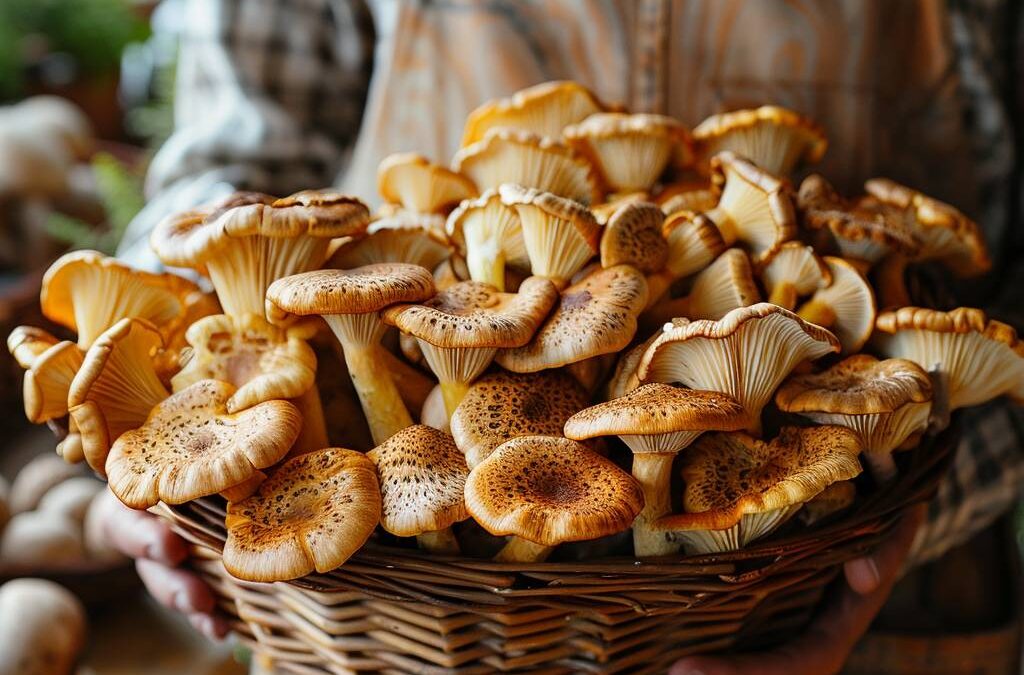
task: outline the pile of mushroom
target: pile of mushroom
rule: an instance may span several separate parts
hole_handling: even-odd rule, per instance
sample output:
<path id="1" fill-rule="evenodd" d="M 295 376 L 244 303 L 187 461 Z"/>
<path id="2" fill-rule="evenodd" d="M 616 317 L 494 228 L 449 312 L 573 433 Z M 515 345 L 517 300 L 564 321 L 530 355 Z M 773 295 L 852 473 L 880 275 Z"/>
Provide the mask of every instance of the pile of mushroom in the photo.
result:
<path id="1" fill-rule="evenodd" d="M 86 460 L 125 504 L 140 509 L 221 494 L 227 501 L 225 567 L 243 580 L 274 581 L 337 568 L 369 540 L 425 549 L 420 555 L 492 556 L 521 564 L 571 550 L 644 557 L 729 551 L 784 529 L 793 516 L 812 523 L 857 505 L 857 492 L 886 489 L 901 476 L 901 452 L 948 422 L 948 411 L 1005 395 L 1024 400 L 1024 349 L 1013 330 L 974 309 L 938 310 L 888 304 L 906 294 L 901 276 L 910 264 L 936 259 L 962 276 L 983 272 L 989 263 L 977 226 L 954 208 L 889 180 L 872 179 L 860 197 L 842 197 L 818 175 L 795 185 L 792 173 L 821 159 L 828 141 L 819 126 L 792 111 L 768 107 L 713 116 L 691 132 L 678 120 L 612 109 L 579 84 L 553 81 L 482 106 L 467 121 L 463 146 L 448 167 L 410 153 L 388 157 L 380 166 L 379 192 L 386 203 L 374 214 L 359 198 L 309 190 L 283 199 L 249 192 L 166 219 L 152 234 L 153 249 L 169 267 L 186 267 L 209 277 L 216 300 L 173 274 L 147 275 L 93 253 L 74 253 L 56 262 L 43 284 L 43 313 L 73 337 L 22 327 L 8 345 L 25 369 L 26 414 L 35 422 L 67 420 L 71 433 L 60 449 L 66 461 Z M 368 429 L 372 443 L 360 442 L 356 427 Z"/>

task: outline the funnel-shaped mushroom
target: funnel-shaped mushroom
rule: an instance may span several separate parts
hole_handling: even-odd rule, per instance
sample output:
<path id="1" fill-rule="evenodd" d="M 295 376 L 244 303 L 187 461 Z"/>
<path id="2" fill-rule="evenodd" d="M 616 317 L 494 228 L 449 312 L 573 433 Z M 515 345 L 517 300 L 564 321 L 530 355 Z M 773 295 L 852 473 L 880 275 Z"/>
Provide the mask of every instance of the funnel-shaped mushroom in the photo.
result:
<path id="1" fill-rule="evenodd" d="M 31 326 L 18 326 L 8 335 L 7 342 L 8 351 L 23 370 L 31 368 L 36 359 L 51 347 L 61 341 L 45 330 Z"/>
<path id="2" fill-rule="evenodd" d="M 489 130 L 498 127 L 508 127 L 522 129 L 544 136 L 556 138 L 561 135 L 564 127 L 575 123 L 603 110 L 604 106 L 589 89 L 574 81 L 551 81 L 532 86 L 517 92 L 510 97 L 489 101 L 475 109 L 467 116 L 462 141 L 463 147 L 482 140 Z"/>
<path id="3" fill-rule="evenodd" d="M 342 346 L 351 379 L 358 395 L 375 443 L 381 443 L 401 429 L 411 425 L 412 421 L 391 376 L 380 343 L 386 328 L 377 313 L 395 303 L 423 301 L 434 294 L 433 278 L 427 269 L 414 265 L 394 263 L 369 265 L 349 270 L 321 270 L 287 277 L 274 282 L 267 291 L 267 317 L 274 323 L 287 323 L 292 316 L 321 315 Z"/>
<path id="4" fill-rule="evenodd" d="M 562 292 L 558 306 L 529 343 L 523 346 L 499 352 L 496 359 L 501 366 L 514 372 L 532 372 L 559 367 L 601 355 L 620 351 L 630 343 L 637 330 L 637 318 L 646 301 L 646 281 L 641 273 L 629 265 L 620 265 L 606 269 L 599 269 Z"/>
<path id="5" fill-rule="evenodd" d="M 546 279 L 532 277 L 523 282 L 517 294 L 503 293 L 488 284 L 472 281 L 457 283 L 420 305 L 398 305 L 385 310 L 383 317 L 385 322 L 416 338 L 428 364 L 440 381 L 449 417 L 454 412 L 471 384 L 491 363 L 497 350 L 519 346 L 528 342 L 550 310 L 558 296 L 554 286 Z"/>
<path id="6" fill-rule="evenodd" d="M 64 341 L 52 346 L 37 357 L 26 371 L 23 382 L 23 399 L 26 418 L 31 422 L 38 424 L 62 417 L 68 413 L 68 395 L 71 384 L 82 365 L 85 356 L 76 343 Z"/>
<path id="7" fill-rule="evenodd" d="M 734 309 L 751 305 L 759 302 L 760 296 L 748 255 L 743 250 L 734 248 L 726 251 L 696 276 L 688 296 L 682 298 L 665 300 L 651 308 L 645 317 L 649 321 L 653 319 L 663 323 L 677 317 L 718 320 Z"/>
<path id="8" fill-rule="evenodd" d="M 773 253 L 768 255 L 761 261 L 760 270 L 761 279 L 769 296 L 767 301 L 791 311 L 795 309 L 799 298 L 810 295 L 819 289 L 828 286 L 832 281 L 831 272 L 825 262 L 815 253 L 813 248 L 798 242 L 786 242 Z"/>
<path id="9" fill-rule="evenodd" d="M 663 234 L 668 244 L 668 258 L 663 269 L 648 276 L 648 307 L 652 306 L 663 297 L 673 282 L 691 275 L 705 268 L 726 249 L 727 245 L 715 224 L 705 216 L 684 211 L 668 216 L 663 225 Z"/>
<path id="10" fill-rule="evenodd" d="M 415 153 L 401 153 L 387 156 L 378 167 L 378 191 L 385 201 L 397 205 L 409 214 L 442 215 L 463 200 L 475 196 L 477 192 L 471 180 L 458 173 L 432 163 L 424 157 Z"/>
<path id="11" fill-rule="evenodd" d="M 679 121 L 661 114 L 595 113 L 580 123 L 565 128 L 564 135 L 568 143 L 589 158 L 600 174 L 604 183 L 612 192 L 619 193 L 633 191 L 650 190 L 670 164 L 684 166 L 692 160 L 691 140 L 688 130 Z"/>
<path id="12" fill-rule="evenodd" d="M 573 440 L 547 436 L 526 436 L 513 439 L 501 445 L 472 471 L 466 483 L 466 506 L 473 518 L 492 535 L 513 535 L 496 559 L 500 561 L 542 561 L 557 544 L 598 538 L 621 532 L 629 527 L 643 507 L 643 493 L 637 481 L 613 463 Z"/>
<path id="13" fill-rule="evenodd" d="M 601 266 L 608 268 L 623 264 L 631 265 L 646 274 L 653 274 L 664 267 L 669 255 L 668 243 L 662 233 L 662 226 L 665 219 L 664 215 L 658 207 L 648 202 L 631 202 L 619 207 L 609 218 L 601 236 L 600 245 Z"/>
<path id="14" fill-rule="evenodd" d="M 827 139 L 822 129 L 813 121 L 790 110 L 775 106 L 764 106 L 754 109 L 738 110 L 711 116 L 692 131 L 702 157 L 710 158 L 723 151 L 732 151 L 739 155 L 749 158 L 772 173 L 787 177 L 798 165 L 817 163 L 827 150 Z"/>
<path id="15" fill-rule="evenodd" d="M 328 448 L 289 459 L 249 497 L 239 502 L 228 504 L 226 521 L 227 537 L 223 553 L 224 568 L 235 578 L 258 582 L 284 581 L 304 576 L 313 572 L 326 573 L 340 566 L 360 549 L 373 532 L 381 516 L 381 497 L 375 467 L 365 455 L 356 451 L 338 448 Z"/>
<path id="16" fill-rule="evenodd" d="M 443 229 L 444 217 L 438 216 L 434 222 L 412 219 L 401 213 L 394 213 L 380 218 L 369 225 L 366 236 L 343 243 L 331 256 L 325 266 L 330 268 L 349 269 L 368 265 L 386 263 L 401 263 L 412 264 L 432 269 L 447 259 L 450 253 L 450 246 Z"/>
<path id="17" fill-rule="evenodd" d="M 362 235 L 369 221 L 369 212 L 365 204 L 355 198 L 328 191 L 304 191 L 282 199 L 256 193 L 238 193 L 213 206 L 170 216 L 159 223 L 152 233 L 151 244 L 158 257 L 167 265 L 197 269 L 209 275 L 225 313 L 235 316 L 263 313 L 266 289 L 277 279 L 320 267 L 326 258 L 331 238 Z"/>
<path id="18" fill-rule="evenodd" d="M 298 435 L 302 424 L 301 414 L 289 402 L 277 400 L 264 402 L 234 414 L 227 412 L 227 401 L 237 390 L 230 384 L 213 380 L 203 380 L 173 395 L 155 406 L 143 425 L 121 435 L 113 445 L 106 461 L 107 480 L 113 493 L 129 507 L 139 509 L 149 508 L 160 502 L 175 504 L 218 493 L 252 478 L 258 469 L 269 467 L 283 458 Z"/>
<path id="19" fill-rule="evenodd" d="M 381 525 L 388 532 L 400 537 L 416 536 L 420 545 L 425 549 L 437 552 L 457 554 L 460 548 L 450 526 L 470 517 L 465 505 L 464 490 L 469 471 L 464 457 L 449 434 L 428 426 L 414 425 L 402 430 L 369 452 L 366 456 L 377 466 L 382 502 Z"/>
<path id="20" fill-rule="evenodd" d="M 561 370 L 548 370 L 536 373 L 521 374 L 498 371 L 484 376 L 474 382 L 451 418 L 451 432 L 457 446 L 464 454 L 470 468 L 474 468 L 490 455 L 496 447 L 513 438 L 521 436 L 561 436 L 565 421 L 576 412 L 587 406 L 588 398 L 572 376 Z"/>
<path id="21" fill-rule="evenodd" d="M 449 215 L 446 226 L 448 234 L 464 256 L 470 277 L 475 281 L 488 283 L 500 290 L 505 291 L 506 265 L 528 271 L 530 267 L 530 261 L 518 215 L 514 208 L 504 204 L 498 191 L 492 188 L 483 193 L 479 198 L 465 201 Z"/>
<path id="22" fill-rule="evenodd" d="M 575 151 L 558 141 L 516 129 L 498 128 L 489 131 L 482 140 L 460 150 L 452 160 L 455 170 L 469 177 L 482 191 L 508 183 L 522 185 L 585 204 L 596 202 L 600 196 L 596 174 L 591 164 Z"/>
<path id="23" fill-rule="evenodd" d="M 633 452 L 633 474 L 643 487 L 645 506 L 633 527 L 635 553 L 640 557 L 668 554 L 677 548 L 661 534 L 651 530 L 651 523 L 671 512 L 671 469 L 675 455 L 690 446 L 703 431 L 715 430 L 730 431 L 744 428 L 748 423 L 746 412 L 735 399 L 721 393 L 686 389 L 656 383 L 641 386 L 622 397 L 583 410 L 570 417 L 564 428 L 566 437 L 577 440 L 613 435 L 619 436 Z"/>
<path id="24" fill-rule="evenodd" d="M 800 414 L 820 424 L 845 426 L 857 433 L 864 451 L 864 457 L 877 479 L 884 482 L 896 476 L 896 467 L 891 454 L 912 435 L 927 428 L 933 391 L 928 375 L 918 364 L 902 359 L 891 359 L 880 361 L 869 355 L 859 354 L 850 357 L 819 374 L 796 375 L 788 379 L 776 393 L 775 400 L 780 410 Z"/>
<path id="25" fill-rule="evenodd" d="M 700 320 L 677 326 L 666 325 L 662 333 L 647 350 L 637 370 L 641 382 L 677 382 L 691 388 L 726 393 L 736 399 L 749 414 L 750 430 L 759 431 L 761 411 L 779 385 L 798 363 L 840 350 L 839 342 L 829 331 L 801 320 L 798 316 L 775 305 L 761 303 L 734 310 L 718 321 Z"/>
<path id="26" fill-rule="evenodd" d="M 876 315 L 875 297 L 870 285 L 853 265 L 841 258 L 824 257 L 832 281 L 828 286 L 818 289 L 810 299 L 798 309 L 799 316 L 807 321 L 830 329 L 838 338 L 846 354 L 858 352 L 871 335 Z"/>
<path id="27" fill-rule="evenodd" d="M 738 433 L 706 434 L 682 456 L 682 473 L 685 483 L 683 502 L 684 513 L 663 517 L 653 526 L 673 540 L 684 544 L 691 553 L 702 554 L 735 550 L 769 534 L 785 522 L 805 503 L 813 499 L 831 484 L 853 478 L 862 471 L 857 458 L 861 448 L 856 435 L 844 427 L 824 426 L 804 428 L 786 427 L 769 443 Z"/>
<path id="28" fill-rule="evenodd" d="M 979 309 L 960 308 L 947 312 L 906 306 L 896 311 L 881 313 L 876 322 L 876 336 L 873 343 L 884 356 L 911 360 L 929 372 L 937 371 L 943 376 L 948 396 L 949 410 L 978 405 L 1004 394 L 1019 402 L 1024 402 L 1024 347 L 1011 326 L 990 319 Z"/>
<path id="29" fill-rule="evenodd" d="M 86 354 L 84 361 L 70 386 L 67 401 L 70 415 L 81 435 L 85 458 L 91 468 L 102 476 L 109 448 L 124 432 L 141 426 L 146 420 L 154 406 L 170 395 L 161 382 L 151 359 L 162 344 L 161 335 L 154 325 L 145 320 L 126 318 L 118 322 L 99 337 Z"/>

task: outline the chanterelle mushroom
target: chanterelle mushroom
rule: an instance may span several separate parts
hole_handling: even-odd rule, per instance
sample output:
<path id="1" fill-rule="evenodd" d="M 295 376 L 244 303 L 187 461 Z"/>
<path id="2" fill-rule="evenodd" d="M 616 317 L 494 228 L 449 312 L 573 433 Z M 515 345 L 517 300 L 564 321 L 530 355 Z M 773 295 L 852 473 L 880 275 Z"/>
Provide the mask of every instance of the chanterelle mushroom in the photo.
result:
<path id="1" fill-rule="evenodd" d="M 799 242 L 787 242 L 763 259 L 760 266 L 760 277 L 769 296 L 767 301 L 792 311 L 796 308 L 799 298 L 810 295 L 818 289 L 829 285 L 832 281 L 831 272 L 825 262 L 815 253 L 814 249 Z"/>
<path id="2" fill-rule="evenodd" d="M 22 369 L 30 369 L 36 359 L 51 347 L 61 341 L 45 330 L 31 326 L 18 326 L 7 336 L 7 347 L 9 352 Z"/>
<path id="3" fill-rule="evenodd" d="M 623 205 L 614 211 L 604 228 L 600 242 L 600 253 L 601 265 L 606 268 L 628 263 L 647 275 L 657 272 L 663 268 L 669 256 L 669 245 L 662 233 L 662 226 L 665 219 L 664 215 L 658 207 L 648 202 L 632 202 Z"/>
<path id="4" fill-rule="evenodd" d="M 457 283 L 420 305 L 397 305 L 384 311 L 383 320 L 416 338 L 428 364 L 440 381 L 449 416 L 453 413 L 472 382 L 490 365 L 498 349 L 517 347 L 528 342 L 550 310 L 558 296 L 555 287 L 546 279 L 532 277 L 524 281 L 517 294 L 503 293 L 488 284 L 472 281 Z"/>
<path id="5" fill-rule="evenodd" d="M 448 234 L 465 256 L 469 275 L 475 281 L 488 283 L 500 290 L 505 291 L 506 266 L 527 270 L 531 267 L 518 214 L 515 209 L 503 203 L 497 189 L 492 188 L 483 193 L 479 198 L 465 201 L 449 214 L 446 226 Z"/>
<path id="6" fill-rule="evenodd" d="M 663 323 L 676 317 L 717 320 L 736 308 L 748 306 L 760 301 L 760 292 L 754 279 L 749 257 L 742 249 L 733 248 L 724 252 L 713 263 L 696 275 L 689 294 L 683 298 L 664 300 L 650 309 L 645 318 L 649 321 L 652 315 Z"/>
<path id="7" fill-rule="evenodd" d="M 464 454 L 470 468 L 474 468 L 504 442 L 519 436 L 561 436 L 566 419 L 587 405 L 588 397 L 572 376 L 561 370 L 548 370 L 535 373 L 522 374 L 499 371 L 483 376 L 471 385 L 466 395 L 451 417 L 451 432 L 457 446 Z"/>
<path id="8" fill-rule="evenodd" d="M 841 258 L 825 256 L 824 261 L 829 270 L 831 281 L 829 285 L 818 289 L 808 301 L 800 306 L 797 313 L 805 320 L 830 329 L 837 336 L 846 354 L 857 352 L 865 343 L 871 335 L 876 314 L 875 297 L 870 285 L 853 265 Z"/>
<path id="9" fill-rule="evenodd" d="M 918 364 L 902 359 L 878 360 L 870 355 L 858 354 L 846 359 L 821 373 L 796 375 L 788 379 L 775 394 L 775 403 L 781 410 L 800 414 L 820 424 L 845 426 L 857 433 L 864 451 L 864 457 L 876 478 L 884 482 L 895 476 L 896 468 L 891 454 L 913 434 L 927 427 L 931 405 L 932 387 L 928 375 Z"/>
<path id="10" fill-rule="evenodd" d="M 383 215 L 367 227 L 366 236 L 345 242 L 335 250 L 325 265 L 329 268 L 346 269 L 381 263 L 404 263 L 418 265 L 432 269 L 447 259 L 451 251 L 444 229 L 444 218 L 439 216 L 435 222 L 412 218 L 400 212 Z"/>
<path id="11" fill-rule="evenodd" d="M 516 437 L 501 445 L 472 471 L 466 483 L 466 506 L 472 516 L 485 529 L 496 536 L 513 535 L 496 559 L 502 561 L 542 561 L 557 544 L 598 538 L 620 532 L 629 527 L 643 507 L 643 495 L 640 484 L 610 461 L 591 451 L 578 442 L 563 438 L 543 436 Z"/>
<path id="12" fill-rule="evenodd" d="M 212 206 L 169 216 L 156 226 L 151 237 L 151 247 L 166 265 L 194 268 L 209 275 L 225 313 L 238 316 L 250 313 L 263 315 L 266 290 L 275 279 L 318 268 L 325 261 L 331 238 L 359 235 L 365 231 L 369 220 L 369 212 L 365 204 L 355 198 L 328 191 L 305 191 L 280 199 L 257 193 L 238 193 Z"/>
<path id="13" fill-rule="evenodd" d="M 980 404 L 1004 394 L 1019 402 L 1024 402 L 1024 346 L 1011 326 L 995 320 L 988 320 L 984 312 L 978 309 L 960 308 L 947 312 L 906 306 L 898 310 L 880 314 L 876 321 L 876 333 L 873 342 L 881 353 L 888 357 L 909 359 L 928 371 L 937 371 L 943 376 L 951 410 Z"/>
<path id="14" fill-rule="evenodd" d="M 476 188 L 468 178 L 447 168 L 432 163 L 424 157 L 415 153 L 391 154 L 382 161 L 378 168 L 378 190 L 384 201 L 397 205 L 412 216 L 424 216 L 429 221 L 431 216 L 443 218 L 448 210 L 463 200 L 477 195 Z"/>
<path id="15" fill-rule="evenodd" d="M 328 448 L 289 459 L 248 498 L 236 503 L 228 503 L 226 522 L 227 536 L 222 556 L 225 569 L 233 576 L 245 580 L 261 582 L 283 581 L 304 576 L 313 572 L 326 573 L 340 566 L 360 549 L 373 532 L 381 516 L 381 498 L 375 466 L 365 455 L 356 451 L 338 448 Z"/>
<path id="16" fill-rule="evenodd" d="M 683 502 L 684 513 L 664 517 L 654 524 L 654 528 L 698 554 L 735 550 L 769 534 L 791 517 L 804 503 L 811 500 L 833 483 L 850 479 L 862 472 L 857 458 L 861 448 L 856 435 L 845 427 L 821 426 L 804 428 L 786 427 L 769 443 L 738 433 L 708 434 L 695 443 L 682 457 L 682 472 L 685 483 Z"/>
<path id="17" fill-rule="evenodd" d="M 771 173 L 787 177 L 798 164 L 812 164 L 820 161 L 827 148 L 827 139 L 821 128 L 811 120 L 787 109 L 775 106 L 764 106 L 754 109 L 738 110 L 711 116 L 705 120 L 692 131 L 702 157 L 709 158 L 723 151 L 733 151 L 739 155 L 747 157 Z"/>
<path id="18" fill-rule="evenodd" d="M 289 322 L 291 316 L 321 315 L 343 347 L 345 360 L 375 443 L 379 444 L 401 429 L 411 425 L 412 421 L 390 374 L 380 343 L 385 327 L 378 314 L 381 310 L 393 304 L 426 300 L 434 295 L 433 278 L 427 269 L 414 265 L 395 263 L 370 265 L 348 270 L 318 270 L 280 279 L 269 286 L 266 299 L 267 317 L 274 323 Z"/>
<path id="19" fill-rule="evenodd" d="M 568 419 L 564 430 L 566 437 L 576 440 L 612 435 L 618 435 L 633 452 L 633 474 L 644 489 L 645 507 L 633 527 L 635 553 L 640 557 L 668 554 L 677 548 L 661 534 L 651 530 L 650 523 L 671 512 L 671 469 L 675 456 L 690 445 L 703 431 L 716 430 L 730 431 L 747 427 L 747 414 L 736 400 L 726 394 L 680 388 L 656 383 L 643 385 L 622 397 L 582 410 Z"/>
<path id="20" fill-rule="evenodd" d="M 427 550 L 456 554 L 460 549 L 450 526 L 469 518 L 464 499 L 464 489 L 469 470 L 464 457 L 450 435 L 429 426 L 415 425 L 402 430 L 369 452 L 367 456 L 376 466 L 379 477 L 382 502 L 381 525 L 387 532 L 402 537 L 416 536 L 421 546 Z"/>
<path id="21" fill-rule="evenodd" d="M 51 346 L 33 359 L 30 366 L 26 369 L 23 382 L 23 399 L 26 418 L 31 422 L 38 424 L 62 417 L 68 413 L 68 393 L 73 380 L 83 363 L 84 355 L 78 345 L 69 341 L 62 341 Z M 22 357 L 27 346 L 23 345 Z"/>
<path id="22" fill-rule="evenodd" d="M 663 224 L 663 234 L 668 244 L 668 258 L 663 269 L 648 275 L 648 307 L 652 306 L 663 297 L 673 282 L 698 272 L 706 267 L 728 248 L 715 223 L 703 215 L 682 211 L 669 216 Z"/>
<path id="23" fill-rule="evenodd" d="M 789 311 L 767 302 L 731 311 L 719 321 L 700 320 L 678 325 L 668 325 L 647 350 L 637 370 L 641 382 L 677 382 L 691 388 L 726 393 L 736 399 L 748 413 L 751 431 L 759 431 L 761 411 L 779 385 L 798 363 L 840 350 L 840 343 L 829 331 L 804 321 Z"/>

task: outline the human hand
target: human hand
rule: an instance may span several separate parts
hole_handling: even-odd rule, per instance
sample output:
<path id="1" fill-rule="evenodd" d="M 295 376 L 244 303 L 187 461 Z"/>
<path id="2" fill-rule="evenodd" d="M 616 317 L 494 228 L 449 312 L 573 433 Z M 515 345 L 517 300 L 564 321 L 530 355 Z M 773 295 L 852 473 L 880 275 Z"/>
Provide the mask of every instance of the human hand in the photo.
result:
<path id="1" fill-rule="evenodd" d="M 923 521 L 926 509 L 924 505 L 920 505 L 904 516 L 890 537 L 872 555 L 847 562 L 844 569 L 847 585 L 804 632 L 794 640 L 769 651 L 735 656 L 700 656 L 684 658 L 674 664 L 669 675 L 831 675 L 840 671 L 853 648 L 887 600 L 912 545 L 915 534 Z"/>
<path id="2" fill-rule="evenodd" d="M 151 595 L 164 606 L 183 613 L 195 629 L 212 639 L 219 640 L 228 633 L 228 625 L 224 618 L 215 612 L 215 600 L 212 590 L 198 575 L 178 567 L 187 557 L 186 542 L 175 534 L 165 522 L 147 512 L 128 509 L 107 489 L 101 499 L 99 518 L 103 534 L 118 550 L 135 559 L 137 572 Z"/>

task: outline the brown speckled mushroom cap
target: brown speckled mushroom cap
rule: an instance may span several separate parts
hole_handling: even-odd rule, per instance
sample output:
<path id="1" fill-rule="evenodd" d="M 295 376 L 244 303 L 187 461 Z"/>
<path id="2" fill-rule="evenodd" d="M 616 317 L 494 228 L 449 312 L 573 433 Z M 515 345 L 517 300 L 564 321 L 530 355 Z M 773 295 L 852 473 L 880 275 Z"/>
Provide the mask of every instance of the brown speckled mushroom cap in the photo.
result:
<path id="1" fill-rule="evenodd" d="M 204 496 L 215 494 L 252 478 L 257 470 L 270 466 L 283 458 L 298 435 L 302 424 L 301 414 L 290 402 L 275 400 L 262 403 L 235 414 L 227 413 L 227 400 L 237 391 L 231 384 L 214 380 L 203 380 L 173 395 L 155 406 L 142 427 L 126 432 L 114 443 L 106 462 L 107 479 L 111 489 L 120 500 L 131 508 L 148 508 L 162 501 L 169 504 L 178 504 Z"/>
<path id="2" fill-rule="evenodd" d="M 931 400 L 932 388 L 928 374 L 917 364 L 905 359 L 893 359 L 879 360 L 867 354 L 858 354 L 849 357 L 820 373 L 792 375 L 777 391 L 775 400 L 780 409 L 793 413 L 818 412 L 856 414 L 890 413 L 908 403 L 923 403 Z"/>
<path id="3" fill-rule="evenodd" d="M 869 283 L 852 264 L 841 258 L 827 256 L 823 259 L 829 270 L 831 281 L 829 285 L 818 289 L 809 300 L 798 309 L 798 314 L 806 320 L 829 328 L 839 340 L 846 354 L 858 352 L 871 336 L 877 311 L 874 293 Z"/>
<path id="4" fill-rule="evenodd" d="M 464 200 L 476 196 L 476 189 L 471 180 L 447 168 L 432 163 L 426 158 L 416 153 L 399 153 L 386 156 L 379 165 L 377 173 L 379 195 L 387 202 L 398 204 L 403 208 L 418 213 L 440 213 Z"/>
<path id="5" fill-rule="evenodd" d="M 483 528 L 495 535 L 515 535 L 544 546 L 554 546 L 565 542 L 587 540 L 618 533 L 628 528 L 644 506 L 643 492 L 637 481 L 610 461 L 591 451 L 576 441 L 555 437 L 526 436 L 515 438 L 501 445 L 472 471 L 466 484 L 466 504 L 470 513 Z"/>
<path id="6" fill-rule="evenodd" d="M 461 144 L 466 146 L 483 139 L 487 132 L 496 127 L 510 127 L 526 130 L 542 136 L 559 137 L 566 126 L 582 120 L 595 113 L 602 111 L 605 107 L 589 89 L 574 81 L 550 81 L 523 89 L 506 98 L 491 100 L 473 110 L 467 117 Z"/>
<path id="7" fill-rule="evenodd" d="M 740 110 L 714 115 L 706 119 L 692 131 L 701 156 L 709 158 L 723 151 L 733 151 L 752 160 L 770 172 L 786 176 L 799 164 L 811 164 L 820 161 L 828 146 L 824 132 L 815 122 L 793 111 L 776 106 L 763 106 L 758 108 Z"/>
<path id="8" fill-rule="evenodd" d="M 458 447 L 463 452 L 470 467 L 475 467 L 497 447 L 512 438 L 520 436 L 560 436 L 566 419 L 587 405 L 588 397 L 573 377 L 562 370 L 547 370 L 536 373 L 520 374 L 501 370 L 484 376 L 473 383 L 451 418 L 451 432 Z"/>
<path id="9" fill-rule="evenodd" d="M 637 330 L 637 318 L 646 301 L 646 280 L 640 272 L 627 264 L 605 269 L 599 269 L 562 292 L 558 307 L 526 346 L 500 351 L 495 359 L 502 367 L 515 372 L 533 372 L 574 363 L 592 357 L 619 351 L 629 344 Z"/>
<path id="10" fill-rule="evenodd" d="M 415 425 L 404 429 L 367 453 L 367 457 L 375 464 L 379 477 L 382 502 L 381 525 L 387 531 L 397 536 L 406 537 L 445 529 L 470 517 L 465 506 L 464 489 L 469 470 L 464 457 L 449 434 L 429 426 Z"/>
<path id="11" fill-rule="evenodd" d="M 662 226 L 665 218 L 660 208 L 648 202 L 631 202 L 619 207 L 609 218 L 601 236 L 600 245 L 600 257 L 602 266 L 607 268 L 622 264 L 629 264 L 646 274 L 658 271 L 665 265 L 669 254 L 669 246 L 662 233 Z"/>
<path id="12" fill-rule="evenodd" d="M 830 284 L 832 280 L 829 268 L 810 246 L 795 241 L 787 242 L 762 260 L 760 266 L 760 277 L 769 295 L 769 301 L 791 311 L 795 309 L 799 297 L 810 295 L 816 290 Z"/>
<path id="13" fill-rule="evenodd" d="M 223 553 L 223 562 L 227 571 L 238 579 L 261 582 L 281 581 L 297 578 L 315 572 L 326 573 L 340 566 L 362 547 L 380 520 L 381 498 L 375 466 L 365 455 L 356 451 L 338 448 L 328 448 L 296 457 L 286 462 L 247 499 L 227 505 L 226 529 L 228 534 Z"/>

